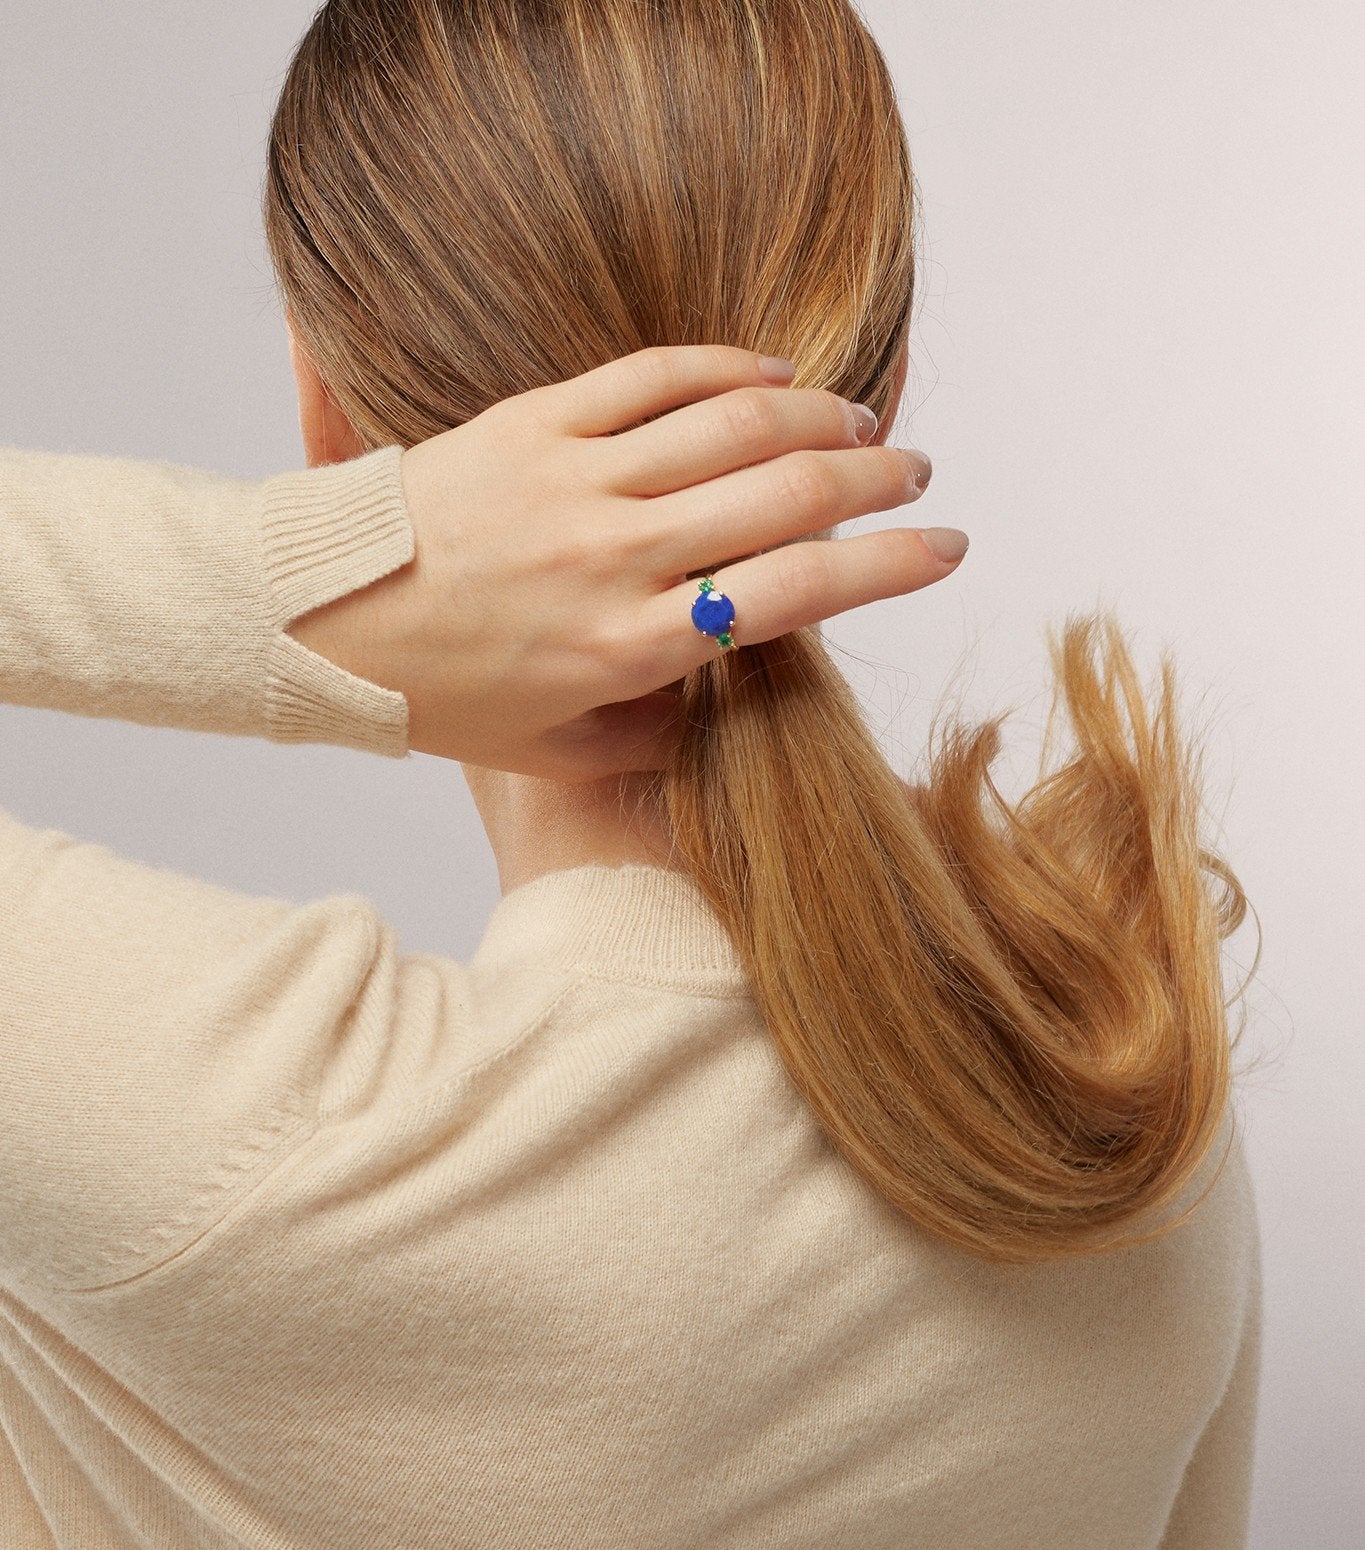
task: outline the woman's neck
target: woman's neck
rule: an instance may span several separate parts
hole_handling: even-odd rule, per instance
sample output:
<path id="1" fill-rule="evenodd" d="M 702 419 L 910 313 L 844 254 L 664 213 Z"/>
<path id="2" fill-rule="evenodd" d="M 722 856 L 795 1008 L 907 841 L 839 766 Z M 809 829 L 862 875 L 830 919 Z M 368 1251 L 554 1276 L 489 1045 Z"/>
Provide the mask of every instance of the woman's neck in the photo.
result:
<path id="1" fill-rule="evenodd" d="M 494 853 L 503 894 L 547 873 L 593 863 L 615 866 L 635 862 L 684 870 L 672 851 L 672 830 L 658 798 L 647 795 L 648 774 L 634 774 L 579 785 L 461 764 Z"/>

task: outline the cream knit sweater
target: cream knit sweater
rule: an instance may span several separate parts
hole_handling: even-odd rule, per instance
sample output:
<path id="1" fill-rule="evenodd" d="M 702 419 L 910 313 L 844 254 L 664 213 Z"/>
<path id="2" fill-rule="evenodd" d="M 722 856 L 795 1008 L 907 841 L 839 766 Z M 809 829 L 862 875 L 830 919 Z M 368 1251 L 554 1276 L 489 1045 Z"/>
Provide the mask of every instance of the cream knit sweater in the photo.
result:
<path id="1" fill-rule="evenodd" d="M 358 893 L 293 904 L 183 877 L 0 812 L 0 1547 L 19 1550 L 1229 1550 L 1246 1542 L 1261 1327 L 1257 1215 L 1239 1139 L 1193 1222 L 1163 1240 L 1117 1254 L 1028 1270 L 990 1268 L 930 1240 L 882 1204 L 824 1139 L 774 1053 L 729 940 L 687 876 L 647 866 L 583 866 L 537 879 L 502 898 L 470 963 L 399 951 L 392 926 Z M 283 632 L 295 617 L 400 567 L 414 552 L 393 448 L 341 466 L 254 484 L 128 461 L 0 452 L 0 698 L 14 704 L 292 742 L 329 742 L 400 758 L 407 752 L 405 699 L 323 660 Z M 4 765 L 30 756 L 6 738 Z"/>

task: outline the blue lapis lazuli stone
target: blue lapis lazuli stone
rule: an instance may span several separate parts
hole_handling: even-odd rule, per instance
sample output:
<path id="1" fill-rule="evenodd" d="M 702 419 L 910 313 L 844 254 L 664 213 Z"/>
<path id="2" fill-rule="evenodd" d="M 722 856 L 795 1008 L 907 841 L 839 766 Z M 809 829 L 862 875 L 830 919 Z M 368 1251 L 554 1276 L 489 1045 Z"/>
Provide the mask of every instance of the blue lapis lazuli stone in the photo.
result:
<path id="1" fill-rule="evenodd" d="M 697 629 L 709 636 L 717 636 L 729 630 L 734 621 L 735 611 L 732 602 L 722 593 L 711 591 L 697 597 L 692 606 L 691 617 Z"/>

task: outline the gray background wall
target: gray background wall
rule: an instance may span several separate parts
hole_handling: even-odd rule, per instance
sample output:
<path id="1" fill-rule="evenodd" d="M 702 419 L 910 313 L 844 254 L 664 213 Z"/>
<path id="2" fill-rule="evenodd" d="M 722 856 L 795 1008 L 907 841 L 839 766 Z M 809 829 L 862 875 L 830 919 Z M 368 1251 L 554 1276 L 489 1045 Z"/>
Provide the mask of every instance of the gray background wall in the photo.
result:
<path id="1" fill-rule="evenodd" d="M 1359 1121 L 1365 1085 L 1359 1002 L 1363 920 L 1361 542 L 1365 209 L 1356 92 L 1365 34 L 1357 7 L 1305 0 L 1293 9 L 1253 0 L 984 4 L 971 0 L 866 0 L 864 8 L 896 71 L 927 206 L 923 291 L 911 383 L 894 440 L 928 449 L 937 473 L 924 507 L 880 518 L 964 526 L 974 546 L 954 578 L 926 592 L 845 614 L 826 627 L 903 773 L 917 761 L 930 709 L 958 668 L 969 713 L 1018 704 L 1001 783 L 1022 790 L 1045 713 L 1045 624 L 1101 599 L 1117 605 L 1150 672 L 1163 642 L 1177 646 L 1192 713 L 1210 723 L 1210 802 L 1218 839 L 1250 893 L 1266 935 L 1247 1041 L 1270 1060 L 1241 1090 L 1266 1244 L 1267 1330 L 1253 1540 L 1256 1550 L 1348 1550 L 1364 1526 L 1365 1149 Z M 0 38 L 0 442 L 163 459 L 253 478 L 301 464 L 291 378 L 257 215 L 266 122 L 291 48 L 312 13 L 307 0 L 240 0 L 232 6 L 149 0 L 115 6 L 4 0 Z M 409 949 L 469 956 L 499 891 L 492 858 L 457 765 L 418 754 L 399 764 L 340 749 L 282 746 L 0 706 L 0 802 L 18 815 L 235 888 L 304 900 L 356 888 L 376 898 Z M 1255 948 L 1250 925 L 1232 940 L 1229 973 L 1240 980 Z"/>

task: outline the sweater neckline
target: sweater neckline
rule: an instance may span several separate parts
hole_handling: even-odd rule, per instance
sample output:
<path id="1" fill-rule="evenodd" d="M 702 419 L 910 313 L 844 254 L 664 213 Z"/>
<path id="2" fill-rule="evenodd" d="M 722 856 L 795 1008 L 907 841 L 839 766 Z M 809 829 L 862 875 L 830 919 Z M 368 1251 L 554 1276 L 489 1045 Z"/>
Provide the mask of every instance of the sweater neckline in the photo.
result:
<path id="1" fill-rule="evenodd" d="M 544 963 L 610 978 L 667 986 L 692 994 L 748 995 L 749 980 L 733 942 L 691 873 L 634 861 L 617 866 L 594 862 L 545 873 L 505 893 L 492 911 L 470 966 L 494 971 L 515 964 Z"/>

